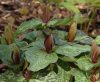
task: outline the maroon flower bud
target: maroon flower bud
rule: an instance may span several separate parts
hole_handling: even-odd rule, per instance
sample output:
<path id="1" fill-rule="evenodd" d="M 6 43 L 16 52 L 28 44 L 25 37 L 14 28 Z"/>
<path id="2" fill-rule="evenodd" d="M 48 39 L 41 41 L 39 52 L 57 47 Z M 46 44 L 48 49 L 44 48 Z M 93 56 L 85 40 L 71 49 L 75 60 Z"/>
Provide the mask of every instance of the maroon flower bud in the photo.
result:
<path id="1" fill-rule="evenodd" d="M 52 51 L 53 45 L 53 39 L 52 35 L 47 35 L 44 42 L 45 48 L 48 54 L 49 53 Z"/>
<path id="2" fill-rule="evenodd" d="M 32 78 L 32 72 L 28 70 L 24 70 L 22 73 L 25 79 L 28 80 Z"/>
<path id="3" fill-rule="evenodd" d="M 97 46 L 95 41 L 92 42 L 91 53 L 91 58 L 93 63 L 97 63 L 98 59 L 98 55 L 100 54 L 99 51 L 99 47 Z"/>
<path id="4" fill-rule="evenodd" d="M 20 62 L 20 51 L 18 47 L 16 46 L 14 46 L 14 48 L 12 52 L 12 59 L 14 64 L 19 64 Z"/>
<path id="5" fill-rule="evenodd" d="M 49 7 L 47 6 L 45 6 L 44 10 L 43 8 L 43 13 L 42 17 L 41 17 L 43 22 L 45 23 L 49 23 L 47 22 L 49 21 L 51 17 L 51 13 Z"/>

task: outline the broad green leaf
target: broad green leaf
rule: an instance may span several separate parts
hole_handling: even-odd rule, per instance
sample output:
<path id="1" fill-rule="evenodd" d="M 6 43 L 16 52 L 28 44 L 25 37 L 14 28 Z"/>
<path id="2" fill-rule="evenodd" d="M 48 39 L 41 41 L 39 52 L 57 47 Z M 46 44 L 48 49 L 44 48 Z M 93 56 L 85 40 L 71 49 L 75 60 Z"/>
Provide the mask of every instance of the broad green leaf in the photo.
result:
<path id="1" fill-rule="evenodd" d="M 94 40 L 83 32 L 79 30 L 78 30 L 76 34 L 75 41 L 83 44 L 89 44 L 89 46 L 92 42 Z"/>
<path id="2" fill-rule="evenodd" d="M 88 71 L 92 69 L 94 65 L 92 63 L 88 57 L 81 57 L 77 60 L 77 64 L 76 64 L 81 70 Z"/>
<path id="3" fill-rule="evenodd" d="M 29 50 L 25 52 L 25 55 L 27 60 L 30 64 L 28 68 L 30 70 L 36 72 L 34 71 L 38 71 L 48 66 L 49 64 L 54 63 L 58 60 L 57 54 L 55 53 L 53 53 L 47 54 L 47 52 L 41 49 L 39 50 L 40 49 L 35 49 L 35 47 L 33 47 L 33 50 L 31 50 L 32 48 Z"/>
<path id="4" fill-rule="evenodd" d="M 56 37 L 57 37 L 63 40 L 65 39 L 65 35 L 68 33 L 65 31 L 61 31 L 55 30 L 53 31 L 52 32 L 53 36 Z"/>
<path id="5" fill-rule="evenodd" d="M 25 39 L 26 39 L 30 41 L 32 41 L 36 39 L 36 32 L 32 31 L 34 32 L 30 32 L 26 34 L 25 35 Z"/>
<path id="6" fill-rule="evenodd" d="M 44 82 L 58 82 L 58 78 L 56 73 L 52 71 L 53 72 L 50 72 L 46 77 L 45 75 Z"/>
<path id="7" fill-rule="evenodd" d="M 66 44 L 66 41 L 59 38 L 60 37 L 54 36 L 54 40 L 55 44 L 56 45 L 60 46 Z"/>
<path id="8" fill-rule="evenodd" d="M 16 41 L 16 45 L 20 48 L 24 47 L 28 45 L 28 43 L 24 41 Z"/>
<path id="9" fill-rule="evenodd" d="M 66 18 L 62 19 L 54 19 L 49 21 L 47 25 L 50 26 L 55 26 L 53 27 L 63 25 L 67 25 L 71 22 L 72 18 Z"/>
<path id="10" fill-rule="evenodd" d="M 65 0 L 68 2 L 73 3 L 71 4 L 83 3 L 83 4 L 87 2 L 87 0 Z"/>
<path id="11" fill-rule="evenodd" d="M 57 82 L 69 82 L 70 78 L 71 75 L 66 72 L 68 71 L 66 71 L 62 68 L 59 66 L 58 67 L 58 79 L 59 81 Z"/>
<path id="12" fill-rule="evenodd" d="M 0 82 L 23 82 L 24 80 L 23 76 L 20 74 L 14 73 L 11 71 L 7 71 L 4 73 L 0 74 Z"/>
<path id="13" fill-rule="evenodd" d="M 100 35 L 98 35 L 95 40 L 98 45 L 100 45 Z"/>
<path id="14" fill-rule="evenodd" d="M 69 2 L 64 2 L 59 5 L 64 6 L 62 7 L 66 8 L 71 11 L 75 13 L 75 14 L 79 14 L 80 12 L 78 8 L 73 4 L 72 4 Z"/>
<path id="15" fill-rule="evenodd" d="M 80 55 L 80 54 L 85 52 L 89 52 L 91 48 L 89 48 L 91 47 L 87 45 L 83 45 L 75 44 L 71 45 L 65 44 L 67 45 L 60 46 L 56 51 L 57 54 L 66 55 L 64 56 L 72 57 Z"/>
<path id="16" fill-rule="evenodd" d="M 10 47 L 7 45 L 0 45 L 0 59 L 4 62 L 2 63 L 8 64 L 12 61 L 11 58 L 11 52 L 12 54 Z"/>
<path id="17" fill-rule="evenodd" d="M 56 73 L 52 71 L 44 77 L 42 77 L 38 79 L 30 79 L 30 81 L 28 82 L 58 82 L 58 78 Z"/>
<path id="18" fill-rule="evenodd" d="M 82 14 L 78 13 L 80 14 L 75 14 L 73 18 L 73 20 L 77 22 L 78 24 L 82 24 L 90 19 L 87 17 L 83 17 Z M 81 21 L 80 22 L 80 20 L 81 20 Z"/>
<path id="19" fill-rule="evenodd" d="M 91 37 L 87 36 L 83 36 L 85 35 L 81 36 L 77 36 L 75 39 L 75 41 L 76 41 L 83 44 L 91 44 L 91 43 L 93 39 Z"/>
<path id="20" fill-rule="evenodd" d="M 59 26 L 61 25 L 64 26 L 65 25 L 69 25 L 72 20 L 72 18 L 67 18 L 69 17 L 63 19 L 59 19 L 59 21 L 55 24 Z"/>
<path id="21" fill-rule="evenodd" d="M 75 64 L 76 60 L 74 57 L 70 57 L 64 56 L 63 57 L 59 57 L 59 59 L 60 59 L 67 62 L 74 62 Z"/>
<path id="22" fill-rule="evenodd" d="M 49 26 L 56 26 L 56 25 L 58 21 L 58 19 L 52 19 L 54 20 L 50 20 L 47 24 Z"/>
<path id="23" fill-rule="evenodd" d="M 36 27 L 41 24 L 42 24 L 42 21 L 35 19 L 31 19 L 33 20 L 26 21 L 21 24 L 18 28 L 15 34 L 17 37 L 17 35 L 26 31 L 29 29 L 35 28 Z"/>
<path id="24" fill-rule="evenodd" d="M 65 37 L 67 33 L 68 32 L 55 30 L 53 31 L 52 32 L 55 44 L 57 45 L 61 45 L 66 44 Z"/>
<path id="25" fill-rule="evenodd" d="M 43 39 L 36 40 L 36 41 L 31 43 L 31 46 L 36 48 L 37 47 L 39 49 L 43 49 L 44 47 L 44 39 L 42 38 Z"/>
<path id="26" fill-rule="evenodd" d="M 75 68 L 71 69 L 71 71 L 69 73 L 75 77 L 75 82 L 90 82 L 90 81 L 83 72 L 77 69 L 73 69 Z"/>
<path id="27" fill-rule="evenodd" d="M 39 39 L 34 42 L 31 43 L 26 46 L 21 48 L 23 50 L 33 50 L 33 48 L 34 46 L 34 49 L 37 49 L 35 50 L 40 49 L 42 49 L 40 50 L 44 49 L 44 39 L 42 38 L 43 39 Z"/>

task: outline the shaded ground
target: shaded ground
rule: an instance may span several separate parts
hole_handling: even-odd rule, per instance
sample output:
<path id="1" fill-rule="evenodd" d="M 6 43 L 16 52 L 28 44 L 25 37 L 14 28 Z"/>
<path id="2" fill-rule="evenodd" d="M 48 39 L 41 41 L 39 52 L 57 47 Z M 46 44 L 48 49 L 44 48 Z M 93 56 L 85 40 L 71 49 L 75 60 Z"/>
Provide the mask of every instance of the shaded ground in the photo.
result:
<path id="1" fill-rule="evenodd" d="M 12 23 L 14 22 L 13 27 L 15 30 L 17 27 L 17 26 L 21 25 L 19 24 L 26 20 L 29 20 L 33 18 L 37 18 L 44 19 L 46 16 L 48 21 L 49 17 L 50 18 L 54 17 L 60 19 L 58 18 L 62 18 L 73 15 L 68 11 L 65 9 L 59 9 L 59 8 L 54 5 L 56 4 L 46 4 L 49 5 L 50 9 L 49 11 L 44 9 L 46 8 L 46 5 L 43 3 L 39 3 L 38 1 L 32 0 L 3 0 L 1 1 L 0 2 L 0 34 L 2 33 L 6 24 L 8 24 L 9 20 L 13 22 Z M 100 9 L 96 9 L 96 14 L 94 18 L 94 20 L 88 31 L 90 32 L 88 33 L 92 33 L 90 35 L 96 34 L 94 35 L 100 34 Z M 90 16 L 92 14 L 90 13 L 89 15 L 89 12 L 87 8 L 87 7 L 80 5 L 78 5 L 78 6 L 85 17 L 86 16 Z M 44 15 L 45 17 L 42 16 Z M 44 22 L 46 22 L 45 20 Z"/>

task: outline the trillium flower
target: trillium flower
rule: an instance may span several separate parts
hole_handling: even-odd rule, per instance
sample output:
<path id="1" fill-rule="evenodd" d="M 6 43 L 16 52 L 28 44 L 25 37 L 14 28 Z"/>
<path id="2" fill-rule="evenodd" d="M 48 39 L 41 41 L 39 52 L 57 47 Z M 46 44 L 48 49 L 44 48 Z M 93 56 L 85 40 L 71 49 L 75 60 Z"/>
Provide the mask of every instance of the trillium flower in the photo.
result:
<path id="1" fill-rule="evenodd" d="M 75 38 L 77 30 L 77 24 L 74 22 L 71 26 L 69 31 L 68 34 L 68 40 L 69 42 L 73 42 Z"/>
<path id="2" fill-rule="evenodd" d="M 95 41 L 92 42 L 91 53 L 91 58 L 93 63 L 97 63 L 98 59 L 98 55 L 100 54 L 100 48 L 97 46 Z"/>
<path id="3" fill-rule="evenodd" d="M 7 43 L 8 44 L 14 43 L 13 42 L 13 31 L 11 26 L 6 26 L 4 32 L 4 36 Z"/>
<path id="4" fill-rule="evenodd" d="M 16 46 L 14 46 L 12 53 L 12 59 L 14 64 L 19 64 L 20 62 L 20 51 L 18 47 Z"/>
<path id="5" fill-rule="evenodd" d="M 42 21 L 47 24 L 48 22 L 51 18 L 51 14 L 49 6 L 45 6 L 43 10 L 43 15 L 41 17 Z"/>
<path id="6" fill-rule="evenodd" d="M 44 42 L 45 50 L 46 48 L 47 53 L 50 53 L 52 51 L 53 45 L 53 36 L 51 35 L 47 35 Z"/>

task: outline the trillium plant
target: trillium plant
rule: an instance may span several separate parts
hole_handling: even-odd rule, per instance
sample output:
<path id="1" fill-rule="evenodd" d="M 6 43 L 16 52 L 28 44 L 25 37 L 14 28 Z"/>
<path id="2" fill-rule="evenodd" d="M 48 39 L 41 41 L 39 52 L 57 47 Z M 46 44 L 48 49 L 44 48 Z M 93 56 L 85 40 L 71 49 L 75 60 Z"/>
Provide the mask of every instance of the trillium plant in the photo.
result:
<path id="1" fill-rule="evenodd" d="M 73 14 L 72 17 L 68 17 L 60 19 L 54 18 L 56 17 L 51 17 L 50 14 L 49 5 L 46 5 L 44 9 L 44 16 L 41 16 L 39 20 L 34 18 L 30 20 L 25 21 L 18 26 L 16 31 L 13 29 L 11 24 L 6 25 L 4 31 L 4 32 L 0 38 L 0 81 L 5 82 L 100 82 L 100 35 L 99 35 L 94 39 L 89 36 L 81 30 L 77 28 L 80 23 L 79 19 L 81 19 L 81 13 L 79 9 L 73 4 L 69 1 L 65 0 L 51 0 L 52 2 L 56 2 L 58 7 L 67 9 Z M 64 27 L 67 29 L 63 30 L 59 30 L 58 28 L 60 27 Z M 81 22 L 84 23 L 84 22 L 85 21 Z"/>

